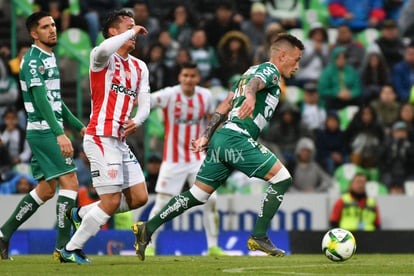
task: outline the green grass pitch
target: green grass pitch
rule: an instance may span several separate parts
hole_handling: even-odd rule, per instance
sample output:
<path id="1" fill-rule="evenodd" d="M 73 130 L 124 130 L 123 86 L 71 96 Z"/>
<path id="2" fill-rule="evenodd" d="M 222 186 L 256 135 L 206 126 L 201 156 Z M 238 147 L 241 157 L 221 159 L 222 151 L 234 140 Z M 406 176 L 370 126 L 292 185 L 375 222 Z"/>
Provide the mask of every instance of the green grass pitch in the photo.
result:
<path id="1" fill-rule="evenodd" d="M 414 275 L 414 255 L 356 254 L 350 260 L 340 263 L 336 263 L 329 260 L 322 254 L 314 255 L 298 255 L 293 254 L 282 258 L 266 256 L 232 256 L 218 257 L 196 256 L 165 256 L 147 257 L 143 263 L 134 256 L 89 256 L 94 263 L 85 265 L 57 263 L 53 261 L 51 255 L 15 255 L 13 261 L 0 261 L 0 275 L 72 275 L 153 275 L 262 275 L 405 275 Z"/>

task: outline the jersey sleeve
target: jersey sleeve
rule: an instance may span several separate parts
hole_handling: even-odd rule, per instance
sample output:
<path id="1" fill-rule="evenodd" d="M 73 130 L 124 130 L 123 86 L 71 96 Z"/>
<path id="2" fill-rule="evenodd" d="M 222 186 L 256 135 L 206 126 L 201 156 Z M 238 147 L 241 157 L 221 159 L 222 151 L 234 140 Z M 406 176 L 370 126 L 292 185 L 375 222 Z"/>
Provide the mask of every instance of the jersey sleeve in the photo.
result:
<path id="1" fill-rule="evenodd" d="M 280 77 L 279 73 L 275 67 L 270 63 L 264 63 L 259 65 L 254 75 L 255 76 L 259 78 L 264 82 L 266 87 L 269 86 L 278 85 L 280 82 Z"/>
<path id="2" fill-rule="evenodd" d="M 148 68 L 144 62 L 140 61 L 141 75 L 141 77 L 138 89 L 138 93 L 150 93 L 149 78 L 149 72 Z"/>
<path id="3" fill-rule="evenodd" d="M 206 108 L 207 106 L 206 111 L 206 113 L 209 114 L 214 114 L 216 107 L 214 104 L 213 98 L 211 93 L 208 89 L 206 95 L 206 105 L 207 103 Z"/>
<path id="4" fill-rule="evenodd" d="M 45 71 L 44 66 L 41 60 L 37 58 L 32 58 L 29 60 L 25 61 L 24 59 L 23 64 L 23 65 L 21 69 L 21 78 L 25 83 L 28 89 L 32 87 L 39 86 L 44 86 L 45 84 L 44 80 L 43 75 Z"/>
<path id="5" fill-rule="evenodd" d="M 156 108 L 166 108 L 171 96 L 174 92 L 175 91 L 171 88 L 173 87 L 168 87 L 157 91 L 153 93 L 151 93 L 151 109 Z"/>

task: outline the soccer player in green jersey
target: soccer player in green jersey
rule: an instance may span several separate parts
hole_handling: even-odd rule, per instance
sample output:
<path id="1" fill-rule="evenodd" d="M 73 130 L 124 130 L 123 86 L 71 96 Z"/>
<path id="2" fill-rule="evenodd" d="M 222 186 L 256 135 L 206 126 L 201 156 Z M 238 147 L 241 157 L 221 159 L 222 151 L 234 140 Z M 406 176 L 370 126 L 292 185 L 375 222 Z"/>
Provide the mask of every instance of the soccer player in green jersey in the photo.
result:
<path id="1" fill-rule="evenodd" d="M 29 16 L 26 21 L 26 26 L 34 42 L 22 59 L 19 76 L 27 118 L 27 139 L 33 154 L 31 162 L 33 175 L 39 182 L 36 188 L 23 197 L 10 217 L 0 228 L 0 259 L 10 259 L 8 253 L 9 241 L 16 229 L 35 213 L 39 206 L 54 196 L 59 182 L 60 186 L 58 194 L 56 209 L 57 221 L 57 234 L 56 249 L 53 255 L 56 260 L 61 260 L 59 250 L 70 240 L 71 223 L 65 216 L 65 211 L 74 206 L 77 197 L 78 183 L 74 161 L 72 143 L 64 133 L 63 122 L 67 123 L 78 131 L 83 136 L 85 129 L 84 125 L 73 115 L 61 99 L 59 70 L 53 52 L 53 48 L 57 43 L 56 26 L 54 20 L 48 13 L 40 11 Z"/>
<path id="2" fill-rule="evenodd" d="M 260 133 L 271 118 L 279 101 L 280 95 L 280 76 L 290 78 L 298 68 L 304 46 L 300 40 L 289 34 L 281 34 L 270 46 L 270 61 L 249 68 L 234 85 L 225 101 L 218 106 L 202 137 L 192 142 L 192 151 L 202 151 L 207 149 L 207 155 L 198 173 L 195 183 L 191 189 L 172 198 L 167 205 L 147 222 L 138 222 L 133 225 L 133 231 L 136 237 L 135 248 L 140 261 L 145 259 L 145 249 L 149 242 L 154 231 L 166 222 L 181 214 L 189 208 L 205 203 L 213 192 L 224 183 L 233 170 L 237 169 L 250 177 L 256 177 L 269 181 L 269 186 L 264 196 L 255 226 L 247 244 L 249 250 L 259 250 L 273 256 L 284 256 L 285 252 L 274 245 L 267 235 L 267 230 L 271 220 L 282 202 L 284 194 L 291 184 L 292 180 L 288 171 L 276 156 L 265 147 L 256 141 Z M 222 122 L 223 124 L 221 128 L 215 131 Z"/>

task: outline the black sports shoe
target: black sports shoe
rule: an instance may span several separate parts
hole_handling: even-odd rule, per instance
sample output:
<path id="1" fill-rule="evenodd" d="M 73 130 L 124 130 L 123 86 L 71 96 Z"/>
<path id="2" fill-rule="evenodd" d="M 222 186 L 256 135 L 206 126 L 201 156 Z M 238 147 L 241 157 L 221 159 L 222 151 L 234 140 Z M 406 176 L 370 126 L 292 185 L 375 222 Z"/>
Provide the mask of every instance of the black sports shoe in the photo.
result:
<path id="1" fill-rule="evenodd" d="M 12 258 L 10 258 L 8 253 L 9 249 L 9 241 L 6 241 L 2 238 L 0 238 L 0 260 L 12 260 Z"/>
<path id="2" fill-rule="evenodd" d="M 145 257 L 145 250 L 150 240 L 150 237 L 147 232 L 146 227 L 146 223 L 142 222 L 136 222 L 132 227 L 132 229 L 136 237 L 136 240 L 134 246 L 136 250 L 136 253 L 138 257 L 141 261 L 144 261 Z"/>
<path id="3" fill-rule="evenodd" d="M 278 248 L 277 248 L 267 236 L 263 238 L 256 238 L 252 236 L 250 236 L 247 242 L 247 246 L 249 250 L 253 251 L 258 250 L 262 251 L 269 255 L 274 256 L 279 256 L 281 257 L 286 255 L 285 251 Z"/>

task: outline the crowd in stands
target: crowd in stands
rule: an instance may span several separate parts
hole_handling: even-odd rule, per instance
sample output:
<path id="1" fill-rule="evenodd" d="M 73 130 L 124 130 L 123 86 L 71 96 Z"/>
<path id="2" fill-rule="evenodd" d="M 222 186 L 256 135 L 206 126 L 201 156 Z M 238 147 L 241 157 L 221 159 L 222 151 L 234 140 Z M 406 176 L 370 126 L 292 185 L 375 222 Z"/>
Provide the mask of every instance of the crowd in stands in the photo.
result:
<path id="1" fill-rule="evenodd" d="M 185 0 L 133 1 L 114 0 L 78 1 L 58 0 L 50 1 L 34 0 L 34 8 L 49 11 L 55 20 L 60 33 L 70 28 L 80 28 L 89 34 L 91 46 L 100 43 L 100 23 L 107 10 L 126 8 L 133 12 L 136 24 L 143 25 L 150 33 L 146 36 L 139 36 L 133 54 L 148 63 L 151 90 L 156 91 L 166 86 L 175 85 L 180 64 L 192 59 L 196 62 L 202 77 L 200 85 L 210 88 L 218 104 L 237 77 L 249 67 L 268 60 L 268 50 L 271 42 L 280 32 L 290 32 L 303 40 L 305 47 L 299 69 L 294 78 L 282 80 L 283 91 L 276 113 L 260 138 L 261 142 L 275 152 L 292 174 L 294 181 L 291 192 L 327 192 L 337 185 L 341 192 L 350 182 L 349 170 L 364 171 L 369 181 L 377 183 L 379 192 L 404 194 L 414 175 L 412 168 L 414 164 L 414 40 L 414 0 L 329 0 L 299 0 L 291 1 L 269 0 L 207 0 L 193 1 Z M 31 153 L 24 139 L 24 111 L 18 91 L 18 64 L 28 44 L 24 41 L 19 43 L 21 50 L 17 57 L 10 57 L 9 45 L 1 45 L 0 76 L 0 147 L 1 155 L 0 162 L 1 178 L 0 191 L 20 192 L 22 178 L 28 187 L 35 185 L 31 179 L 20 177 L 23 173 L 15 169 L 17 164 L 29 162 Z M 155 154 L 150 159 L 149 183 L 153 183 L 162 147 L 151 140 L 150 151 Z M 79 146 L 77 164 L 80 172 L 80 185 L 87 188 L 90 183 L 87 164 Z M 164 138 L 149 131 L 159 139 Z M 147 122 L 154 125 L 154 119 Z"/>

